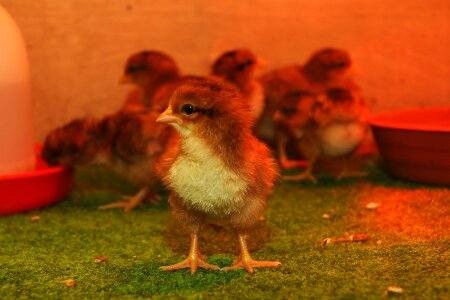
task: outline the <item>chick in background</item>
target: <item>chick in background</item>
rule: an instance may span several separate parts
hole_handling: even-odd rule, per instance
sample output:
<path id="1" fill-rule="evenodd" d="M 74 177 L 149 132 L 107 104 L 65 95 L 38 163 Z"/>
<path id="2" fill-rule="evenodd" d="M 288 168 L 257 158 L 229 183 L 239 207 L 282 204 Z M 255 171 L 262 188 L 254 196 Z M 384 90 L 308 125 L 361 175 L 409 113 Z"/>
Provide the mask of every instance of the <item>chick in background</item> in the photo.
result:
<path id="1" fill-rule="evenodd" d="M 301 138 L 298 141 L 298 146 L 302 154 L 308 162 L 308 164 L 303 172 L 297 175 L 284 176 L 283 179 L 288 180 L 303 180 L 308 179 L 314 182 L 318 182 L 316 178 L 313 174 L 313 169 L 316 163 L 319 158 L 328 158 L 341 159 L 343 163 L 341 172 L 337 175 L 338 179 L 349 176 L 362 176 L 366 173 L 358 171 L 350 171 L 348 168 L 349 159 L 354 155 L 356 150 L 364 140 L 369 131 L 366 119 L 366 108 L 359 94 L 353 92 L 345 88 L 339 87 L 335 87 L 329 89 L 315 101 L 312 107 L 310 120 L 303 125 Z M 287 164 L 296 165 L 292 161 Z"/>
<path id="2" fill-rule="evenodd" d="M 279 110 L 279 106 L 283 100 L 288 94 L 299 91 L 311 94 L 317 96 L 324 93 L 331 86 L 342 86 L 358 92 L 358 88 L 351 77 L 351 69 L 352 63 L 349 55 L 347 51 L 335 48 L 323 48 L 313 53 L 304 64 L 294 64 L 269 71 L 258 78 L 264 88 L 265 100 L 265 107 L 261 117 L 255 127 L 257 136 L 273 147 L 277 147 L 275 123 L 273 119 L 274 113 Z"/>
<path id="3" fill-rule="evenodd" d="M 255 56 L 249 49 L 237 49 L 228 51 L 219 56 L 214 62 L 211 69 L 211 75 L 222 78 L 236 85 L 242 94 L 244 100 L 250 107 L 252 114 L 253 120 L 258 120 L 263 112 L 264 106 L 264 92 L 261 83 L 255 79 L 255 72 L 264 65 L 263 61 Z"/>
<path id="4" fill-rule="evenodd" d="M 131 107 L 136 105 L 151 109 L 154 108 L 157 110 L 167 106 L 168 99 L 159 99 L 162 103 L 155 100 L 154 97 L 158 90 L 165 85 L 173 82 L 180 78 L 180 71 L 174 59 L 167 54 L 160 51 L 152 50 L 144 50 L 130 56 L 127 60 L 122 77 L 119 82 L 122 84 L 134 84 L 138 89 L 133 89 L 129 94 L 124 104 L 124 108 Z"/>
<path id="5" fill-rule="evenodd" d="M 316 97 L 308 92 L 302 91 L 294 91 L 285 95 L 273 117 L 275 124 L 275 137 L 280 166 L 284 169 L 290 169 L 298 167 L 308 167 L 308 162 L 304 160 L 298 160 L 301 156 L 301 151 L 299 147 L 299 141 L 303 138 L 305 131 L 308 127 L 312 118 L 313 108 L 316 102 Z M 297 158 L 297 160 L 289 159 L 289 156 L 293 156 Z M 292 153 L 288 153 L 290 149 Z"/>
<path id="6" fill-rule="evenodd" d="M 156 118 L 159 114 L 136 108 L 132 110 L 122 110 L 98 120 L 78 119 L 52 131 L 47 135 L 43 149 L 43 158 L 51 165 L 61 165 L 73 167 L 92 165 L 102 165 L 118 175 L 139 186 L 140 190 L 136 195 L 129 197 L 125 196 L 122 201 L 117 202 L 102 206 L 103 209 L 117 207 L 123 208 L 125 212 L 132 210 L 146 200 L 154 202 L 158 199 L 154 189 L 159 179 L 155 176 L 155 167 L 167 145 L 174 133 L 171 128 L 156 123 Z"/>

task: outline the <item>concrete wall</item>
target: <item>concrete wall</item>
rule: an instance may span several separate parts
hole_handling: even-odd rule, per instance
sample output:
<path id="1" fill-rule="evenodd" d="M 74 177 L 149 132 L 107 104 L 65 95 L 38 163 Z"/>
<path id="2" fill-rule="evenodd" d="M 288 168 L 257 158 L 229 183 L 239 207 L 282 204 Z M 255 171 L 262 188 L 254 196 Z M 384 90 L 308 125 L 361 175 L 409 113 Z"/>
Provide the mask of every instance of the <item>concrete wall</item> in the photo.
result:
<path id="1" fill-rule="evenodd" d="M 171 0 L 0 0 L 1 4 L 13 15 L 22 30 L 28 47 L 32 78 L 37 141 L 41 141 L 49 130 L 76 117 L 87 116 L 99 116 L 118 109 L 129 87 L 117 85 L 126 58 L 131 53 L 144 49 L 158 49 L 173 55 L 185 73 L 203 74 L 208 71 L 209 63 L 222 51 L 236 47 L 248 47 L 269 63 L 266 70 L 295 62 L 303 62 L 315 50 L 329 45 L 349 50 L 356 65 L 356 80 L 360 85 L 374 112 L 407 107 L 450 105 L 450 2 L 443 0 L 244 0 L 237 1 Z"/>

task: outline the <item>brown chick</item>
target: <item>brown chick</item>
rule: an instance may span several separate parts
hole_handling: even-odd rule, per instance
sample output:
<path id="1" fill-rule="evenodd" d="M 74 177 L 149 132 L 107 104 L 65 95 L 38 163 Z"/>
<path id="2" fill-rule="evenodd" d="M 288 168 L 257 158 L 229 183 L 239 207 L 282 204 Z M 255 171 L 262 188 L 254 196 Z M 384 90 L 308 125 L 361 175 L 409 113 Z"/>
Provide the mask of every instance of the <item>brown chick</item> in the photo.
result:
<path id="1" fill-rule="evenodd" d="M 179 70 L 174 60 L 166 54 L 158 51 L 141 51 L 129 57 L 126 63 L 123 76 L 119 83 L 131 83 L 138 86 L 139 90 L 133 90 L 129 95 L 127 101 L 126 99 L 125 107 L 136 105 L 141 105 L 147 108 L 151 108 L 154 104 L 158 105 L 153 98 L 153 97 L 160 87 L 179 78 L 180 74 Z M 166 107 L 167 103 L 162 103 Z"/>
<path id="2" fill-rule="evenodd" d="M 361 172 L 348 172 L 348 160 L 354 154 L 356 149 L 364 139 L 368 131 L 366 120 L 366 109 L 360 96 L 352 91 L 345 88 L 338 87 L 328 89 L 325 94 L 321 96 L 314 106 L 312 113 L 311 120 L 303 128 L 303 133 L 302 137 L 299 141 L 299 146 L 303 154 L 307 159 L 309 164 L 303 173 L 291 176 L 282 177 L 287 180 L 300 180 L 309 179 L 314 182 L 318 182 L 312 172 L 317 159 L 321 157 L 338 158 L 342 158 L 344 161 L 343 170 L 338 174 L 338 179 L 346 176 L 360 176 L 366 174 Z"/>
<path id="3" fill-rule="evenodd" d="M 343 50 L 332 48 L 324 48 L 314 53 L 304 65 L 293 65 L 273 70 L 263 75 L 259 79 L 264 88 L 265 100 L 265 108 L 261 118 L 256 127 L 257 136 L 272 145 L 276 144 L 275 137 L 275 124 L 273 120 L 273 115 L 287 94 L 299 91 L 315 95 L 323 94 L 329 87 L 338 85 L 357 91 L 357 87 L 353 82 L 350 76 L 350 72 L 351 62 L 349 54 Z"/>
<path id="4" fill-rule="evenodd" d="M 157 197 L 153 190 L 157 181 L 155 174 L 155 165 L 162 154 L 169 140 L 174 133 L 171 128 L 155 123 L 158 114 L 141 109 L 120 111 L 96 122 L 79 120 L 71 123 L 50 133 L 46 139 L 43 151 L 45 160 L 53 165 L 63 165 L 75 167 L 94 164 L 104 165 L 109 169 L 131 182 L 141 186 L 140 192 L 131 197 L 124 197 L 126 201 L 122 201 L 102 206 L 101 208 L 121 207 L 126 211 L 131 210 L 147 199 L 154 203 Z"/>
<path id="5" fill-rule="evenodd" d="M 299 141 L 303 138 L 305 128 L 308 127 L 313 115 L 313 110 L 316 100 L 316 96 L 304 91 L 294 91 L 285 95 L 282 100 L 277 111 L 275 112 L 273 119 L 276 124 L 276 133 L 275 138 L 277 142 L 277 147 L 280 165 L 284 169 L 290 169 L 296 167 L 305 167 L 309 164 L 303 160 L 290 160 L 288 157 L 288 149 L 290 149 L 293 155 L 298 158 L 300 151 L 298 148 Z"/>
<path id="6" fill-rule="evenodd" d="M 161 267 L 165 271 L 187 268 L 194 274 L 198 267 L 215 270 L 219 270 L 218 266 L 208 264 L 198 250 L 198 236 L 203 225 L 211 221 L 231 226 L 237 233 L 241 254 L 235 262 L 224 270 L 244 269 L 251 273 L 255 267 L 271 267 L 280 266 L 279 262 L 253 260 L 248 251 L 246 242 L 248 234 L 254 224 L 258 221 L 265 206 L 265 200 L 272 190 L 277 176 L 277 167 L 268 148 L 254 137 L 251 132 L 251 113 L 241 98 L 237 89 L 221 81 L 210 79 L 198 78 L 186 81 L 175 91 L 165 112 L 160 115 L 156 122 L 169 124 L 176 129 L 180 136 L 164 154 L 158 167 L 158 173 L 171 193 L 169 200 L 174 215 L 189 232 L 191 239 L 191 245 L 188 258 L 177 264 Z"/>
<path id="7" fill-rule="evenodd" d="M 246 49 L 235 49 L 237 50 L 228 51 L 224 53 L 216 59 L 212 66 L 211 75 L 222 78 L 236 85 L 241 92 L 244 100 L 250 107 L 252 114 L 254 120 L 258 120 L 264 108 L 264 93 L 261 83 L 254 78 L 255 71 L 263 64 L 261 60 L 256 57 L 252 52 Z"/>
<path id="8" fill-rule="evenodd" d="M 276 135 L 276 123 L 273 119 L 274 113 L 279 109 L 279 105 L 288 94 L 298 92 L 303 92 L 310 93 L 311 89 L 310 83 L 304 73 L 303 73 L 300 65 L 295 65 L 273 70 L 263 75 L 258 79 L 263 86 L 265 98 L 265 104 L 263 112 L 255 127 L 255 132 L 258 137 L 266 142 L 273 147 L 277 146 Z"/>

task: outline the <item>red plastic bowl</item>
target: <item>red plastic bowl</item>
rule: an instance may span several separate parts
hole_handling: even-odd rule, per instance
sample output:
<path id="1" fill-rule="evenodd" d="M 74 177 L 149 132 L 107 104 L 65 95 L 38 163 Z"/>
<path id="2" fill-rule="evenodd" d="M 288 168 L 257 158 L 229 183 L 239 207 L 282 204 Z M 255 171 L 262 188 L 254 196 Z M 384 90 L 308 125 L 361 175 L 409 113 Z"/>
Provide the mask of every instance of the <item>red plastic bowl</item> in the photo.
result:
<path id="1" fill-rule="evenodd" d="M 381 156 L 385 163 L 386 168 L 388 172 L 395 176 L 409 180 L 418 182 L 450 186 L 450 107 L 443 107 L 441 108 L 434 108 L 407 110 L 381 114 L 373 117 L 370 122 Z"/>
<path id="2" fill-rule="evenodd" d="M 27 211 L 47 206 L 60 200 L 70 194 L 73 184 L 74 170 L 63 167 L 48 167 L 41 157 L 40 152 L 41 147 L 37 144 L 36 149 L 37 168 L 32 171 L 24 173 L 4 175 L 0 175 L 0 214 L 8 214 Z"/>

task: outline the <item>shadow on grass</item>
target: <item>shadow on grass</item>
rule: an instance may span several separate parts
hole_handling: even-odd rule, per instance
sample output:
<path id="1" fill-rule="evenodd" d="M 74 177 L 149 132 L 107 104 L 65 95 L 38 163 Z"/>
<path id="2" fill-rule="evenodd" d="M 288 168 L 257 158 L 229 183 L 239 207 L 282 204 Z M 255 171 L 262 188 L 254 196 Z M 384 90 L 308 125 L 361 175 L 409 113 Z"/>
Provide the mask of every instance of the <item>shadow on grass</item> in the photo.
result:
<path id="1" fill-rule="evenodd" d="M 199 237 L 199 248 L 204 255 L 214 255 L 219 253 L 223 253 L 235 255 L 239 254 L 238 242 L 234 231 L 230 228 L 217 225 L 207 224 L 203 229 Z M 189 250 L 190 240 L 189 234 L 172 219 L 165 232 L 168 246 L 173 252 L 184 255 L 187 255 Z M 249 235 L 248 242 L 249 251 L 252 253 L 262 248 L 270 240 L 277 234 L 273 229 L 269 228 L 265 222 L 258 222 Z"/>
<path id="2" fill-rule="evenodd" d="M 168 294 L 179 294 L 185 296 L 190 292 L 206 291 L 210 290 L 214 287 L 226 284 L 232 280 L 247 275 L 246 271 L 240 270 L 231 272 L 215 271 L 207 270 L 199 268 L 196 275 L 191 275 L 189 269 L 166 272 L 159 269 L 160 266 L 173 264 L 178 262 L 185 258 L 188 252 L 190 243 L 188 234 L 172 219 L 165 231 L 165 235 L 168 246 L 171 250 L 179 255 L 175 256 L 168 261 L 153 263 L 138 262 L 123 270 L 124 276 L 121 281 L 124 284 L 119 284 L 112 289 L 115 294 L 126 295 L 138 295 L 141 297 L 149 297 L 153 295 Z M 202 253 L 207 256 L 207 262 L 221 267 L 230 266 L 238 252 L 237 238 L 231 228 L 226 228 L 216 225 L 207 224 L 201 233 L 199 240 L 199 247 Z M 250 236 L 248 245 L 251 253 L 261 248 L 276 234 L 264 222 L 260 222 L 255 227 Z M 226 252 L 226 256 L 220 254 Z"/>

